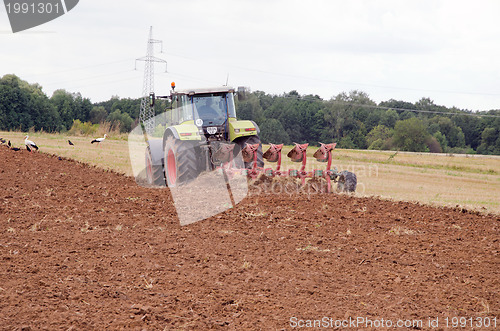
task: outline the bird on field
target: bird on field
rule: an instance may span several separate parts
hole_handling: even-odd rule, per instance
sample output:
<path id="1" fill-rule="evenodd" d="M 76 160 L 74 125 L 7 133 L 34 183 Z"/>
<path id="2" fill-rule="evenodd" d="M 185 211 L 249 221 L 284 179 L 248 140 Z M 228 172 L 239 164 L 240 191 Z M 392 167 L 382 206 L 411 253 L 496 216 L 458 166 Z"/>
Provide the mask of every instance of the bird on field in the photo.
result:
<path id="1" fill-rule="evenodd" d="M 108 134 L 104 134 L 104 137 L 100 138 L 97 138 L 91 141 L 91 144 L 98 143 L 98 145 L 100 145 L 99 142 L 100 143 L 106 139 L 107 135 Z"/>
<path id="2" fill-rule="evenodd" d="M 69 139 L 68 141 L 69 145 L 73 146 L 74 145 Z"/>
<path id="3" fill-rule="evenodd" d="M 27 149 L 31 152 L 32 150 L 31 149 L 33 148 L 37 150 L 37 152 L 39 148 L 38 147 L 33 141 L 27 139 L 30 137 L 27 134 L 25 137 L 25 144 L 27 147 Z"/>
<path id="4" fill-rule="evenodd" d="M 7 141 L 3 138 L 0 138 L 0 142 L 3 144 Z"/>
<path id="5" fill-rule="evenodd" d="M 7 145 L 8 145 L 9 148 L 14 151 L 18 151 L 21 149 L 17 147 L 12 147 L 11 141 L 9 140 Z"/>

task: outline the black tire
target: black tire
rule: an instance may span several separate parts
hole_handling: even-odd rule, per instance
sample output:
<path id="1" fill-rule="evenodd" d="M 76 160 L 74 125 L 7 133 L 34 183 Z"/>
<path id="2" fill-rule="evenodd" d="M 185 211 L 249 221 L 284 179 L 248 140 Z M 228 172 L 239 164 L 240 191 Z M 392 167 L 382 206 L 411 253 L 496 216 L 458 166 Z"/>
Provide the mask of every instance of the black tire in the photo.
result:
<path id="1" fill-rule="evenodd" d="M 357 185 L 357 178 L 355 174 L 351 172 L 344 170 L 339 173 L 339 176 L 337 180 L 338 181 L 337 186 L 337 192 L 355 192 Z"/>
<path id="2" fill-rule="evenodd" d="M 165 186 L 166 184 L 164 174 L 163 166 L 154 165 L 151 154 L 151 151 L 149 147 L 146 150 L 145 158 L 146 170 L 146 176 L 147 182 L 149 185 L 160 186 Z"/>
<path id="3" fill-rule="evenodd" d="M 248 144 L 252 145 L 256 144 L 260 144 L 259 145 L 257 152 L 257 167 L 263 168 L 264 166 L 264 161 L 263 157 L 262 144 L 259 137 L 256 135 L 251 135 L 253 136 L 248 136 L 239 138 L 234 141 L 236 145 L 234 149 L 234 154 L 235 156 Z M 253 166 L 253 160 L 250 162 L 244 162 L 244 165 L 246 169 L 251 169 Z"/>
<path id="4" fill-rule="evenodd" d="M 192 143 L 188 141 L 183 141 L 170 137 L 165 141 L 164 148 L 164 167 L 165 179 L 168 187 L 175 187 L 189 182 L 195 179 L 200 174 L 196 153 Z"/>

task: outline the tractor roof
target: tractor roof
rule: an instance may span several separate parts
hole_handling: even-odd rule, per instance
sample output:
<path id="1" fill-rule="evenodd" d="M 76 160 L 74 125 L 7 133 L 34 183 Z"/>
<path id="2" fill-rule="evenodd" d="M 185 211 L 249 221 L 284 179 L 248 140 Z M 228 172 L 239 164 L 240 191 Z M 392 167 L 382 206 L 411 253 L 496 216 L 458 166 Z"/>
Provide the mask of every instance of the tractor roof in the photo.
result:
<path id="1" fill-rule="evenodd" d="M 184 94 L 188 95 L 193 94 L 199 94 L 218 93 L 231 92 L 235 92 L 235 90 L 233 87 L 225 86 L 219 86 L 221 87 L 217 87 L 201 88 L 193 89 L 177 90 L 172 93 L 175 94 Z"/>

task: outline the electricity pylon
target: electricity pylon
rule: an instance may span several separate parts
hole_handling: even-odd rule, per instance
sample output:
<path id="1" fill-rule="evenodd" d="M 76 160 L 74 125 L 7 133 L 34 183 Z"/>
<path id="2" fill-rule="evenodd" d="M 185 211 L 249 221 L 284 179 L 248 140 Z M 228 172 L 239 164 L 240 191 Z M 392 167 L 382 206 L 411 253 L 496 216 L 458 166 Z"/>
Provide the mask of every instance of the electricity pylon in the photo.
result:
<path id="1" fill-rule="evenodd" d="M 150 99 L 154 99 L 154 62 L 165 63 L 165 73 L 167 63 L 165 60 L 158 58 L 153 55 L 154 51 L 154 43 L 160 43 L 162 47 L 162 40 L 156 40 L 152 38 L 152 27 L 151 25 L 147 46 L 147 56 L 136 59 L 136 61 L 145 61 L 143 89 L 139 120 L 144 126 L 145 131 L 151 136 L 155 127 L 155 122 L 154 101 Z"/>

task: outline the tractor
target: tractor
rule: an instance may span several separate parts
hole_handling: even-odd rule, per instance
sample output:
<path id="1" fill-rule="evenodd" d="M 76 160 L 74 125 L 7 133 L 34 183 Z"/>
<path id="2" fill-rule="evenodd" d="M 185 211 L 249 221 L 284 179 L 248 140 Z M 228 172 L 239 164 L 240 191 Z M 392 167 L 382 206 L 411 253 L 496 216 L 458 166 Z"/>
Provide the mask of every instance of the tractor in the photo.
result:
<path id="1" fill-rule="evenodd" d="M 146 154 L 146 173 L 147 179 L 150 184 L 174 187 L 187 183 L 198 177 L 203 171 L 212 171 L 231 160 L 235 166 L 240 168 L 263 167 L 262 146 L 259 136 L 259 128 L 255 122 L 248 120 L 237 120 L 235 106 L 235 94 L 239 101 L 245 97 L 245 88 L 241 87 L 236 90 L 231 87 L 225 86 L 210 88 L 175 90 L 175 83 L 172 83 L 172 88 L 169 96 L 160 96 L 150 95 L 150 104 L 154 105 L 155 98 L 168 98 L 171 102 L 171 108 L 168 112 L 170 126 L 166 127 L 162 139 L 148 139 Z M 242 151 L 247 145 L 258 146 L 256 160 L 245 162 L 240 156 Z"/>

